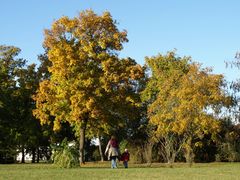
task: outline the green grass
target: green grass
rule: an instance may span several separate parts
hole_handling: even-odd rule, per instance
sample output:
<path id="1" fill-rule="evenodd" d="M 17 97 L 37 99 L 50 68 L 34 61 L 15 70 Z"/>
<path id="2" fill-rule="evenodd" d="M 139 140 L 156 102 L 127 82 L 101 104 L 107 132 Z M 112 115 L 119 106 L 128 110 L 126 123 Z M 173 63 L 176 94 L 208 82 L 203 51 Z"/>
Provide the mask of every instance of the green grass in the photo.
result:
<path id="1" fill-rule="evenodd" d="M 124 169 L 120 164 L 118 169 L 109 169 L 109 162 L 102 163 L 87 163 L 82 167 L 70 169 L 62 169 L 50 164 L 20 164 L 4 165 L 0 165 L 0 180 L 9 180 L 13 179 L 22 180 L 26 179 L 31 180 L 31 179 L 58 180 L 63 180 L 79 179 L 83 180 L 88 179 L 127 179 L 142 179 L 146 180 L 153 179 L 162 179 L 160 180 L 168 179 L 172 180 L 177 179 L 188 179 L 192 180 L 197 179 L 201 180 L 210 179 L 223 180 L 221 179 L 228 180 L 240 179 L 240 163 L 217 163 L 195 164 L 190 168 L 185 164 L 175 164 L 173 168 L 168 167 L 164 164 L 152 164 L 151 167 L 145 164 L 138 165 L 136 164 L 130 164 L 130 168 Z"/>

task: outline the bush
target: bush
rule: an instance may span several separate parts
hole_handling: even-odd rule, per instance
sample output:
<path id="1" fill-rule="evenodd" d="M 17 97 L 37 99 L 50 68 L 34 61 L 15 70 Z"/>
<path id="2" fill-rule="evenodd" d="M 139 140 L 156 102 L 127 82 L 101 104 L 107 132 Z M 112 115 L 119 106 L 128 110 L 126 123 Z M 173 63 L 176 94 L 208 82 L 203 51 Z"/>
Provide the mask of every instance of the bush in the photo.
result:
<path id="1" fill-rule="evenodd" d="M 69 143 L 66 138 L 65 138 L 60 145 L 57 145 L 53 146 L 52 144 L 53 153 L 51 159 L 52 159 L 54 164 L 58 165 L 59 167 L 66 168 L 70 168 L 74 167 L 79 166 L 79 155 L 76 147 L 74 146 L 76 145 L 69 145 Z"/>
<path id="2" fill-rule="evenodd" d="M 99 149 L 95 149 L 93 152 L 92 156 L 92 160 L 96 161 L 100 161 L 101 159 L 100 152 L 99 154 Z"/>
<path id="3" fill-rule="evenodd" d="M 222 143 L 219 147 L 218 149 L 219 153 L 215 155 L 216 161 L 221 162 L 221 161 L 236 162 L 240 161 L 240 156 L 239 152 L 237 152 L 234 146 L 230 143 Z"/>

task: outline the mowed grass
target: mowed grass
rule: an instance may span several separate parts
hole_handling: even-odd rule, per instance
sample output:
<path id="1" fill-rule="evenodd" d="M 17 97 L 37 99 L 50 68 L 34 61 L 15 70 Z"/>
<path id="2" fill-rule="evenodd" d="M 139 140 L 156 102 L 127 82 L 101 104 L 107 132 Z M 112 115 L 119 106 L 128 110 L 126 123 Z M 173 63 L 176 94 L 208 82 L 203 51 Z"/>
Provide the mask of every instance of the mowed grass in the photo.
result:
<path id="1" fill-rule="evenodd" d="M 153 164 L 149 166 L 145 164 L 130 164 L 130 167 L 128 169 L 124 169 L 120 163 L 118 169 L 111 169 L 109 166 L 109 162 L 102 163 L 87 163 L 82 167 L 70 169 L 63 169 L 55 166 L 51 164 L 22 164 L 0 165 L 0 180 L 10 180 L 14 179 L 21 180 L 27 179 L 29 180 L 33 179 L 56 180 L 63 180 L 79 179 L 81 180 L 94 179 L 98 180 L 103 179 L 122 179 L 129 180 L 142 179 L 146 180 L 153 179 L 158 179 L 162 180 L 167 179 L 171 180 L 178 179 L 188 179 L 192 180 L 196 179 L 201 180 L 209 179 L 222 180 L 234 180 L 240 179 L 240 163 L 213 163 L 193 164 L 192 168 L 185 164 L 174 164 L 173 168 L 168 167 L 166 164 Z"/>

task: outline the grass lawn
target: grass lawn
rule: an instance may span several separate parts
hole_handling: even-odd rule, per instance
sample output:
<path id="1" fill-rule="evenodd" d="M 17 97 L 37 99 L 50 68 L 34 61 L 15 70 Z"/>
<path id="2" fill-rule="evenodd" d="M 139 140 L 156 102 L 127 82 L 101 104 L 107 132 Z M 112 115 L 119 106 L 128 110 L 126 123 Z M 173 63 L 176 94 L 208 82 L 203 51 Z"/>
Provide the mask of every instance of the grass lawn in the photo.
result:
<path id="1" fill-rule="evenodd" d="M 191 179 L 189 180 L 198 179 L 198 180 L 213 179 L 220 180 L 225 179 L 229 180 L 240 179 L 240 163 L 214 163 L 194 164 L 191 168 L 184 164 L 175 164 L 173 168 L 169 168 L 164 164 L 152 164 L 151 167 L 144 165 L 130 164 L 128 169 L 124 169 L 121 164 L 120 164 L 118 169 L 109 169 L 109 162 L 102 163 L 87 163 L 82 167 L 70 169 L 62 169 L 50 164 L 22 164 L 0 165 L 0 180 L 8 180 L 15 179 L 19 180 L 26 179 L 30 180 L 33 179 L 39 179 L 64 180 L 79 179 L 83 180 L 88 179 L 97 179 L 95 180 L 104 179 L 142 179 L 146 180 L 153 179 L 158 179 L 162 180 L 167 179 L 171 180 L 178 179 Z"/>

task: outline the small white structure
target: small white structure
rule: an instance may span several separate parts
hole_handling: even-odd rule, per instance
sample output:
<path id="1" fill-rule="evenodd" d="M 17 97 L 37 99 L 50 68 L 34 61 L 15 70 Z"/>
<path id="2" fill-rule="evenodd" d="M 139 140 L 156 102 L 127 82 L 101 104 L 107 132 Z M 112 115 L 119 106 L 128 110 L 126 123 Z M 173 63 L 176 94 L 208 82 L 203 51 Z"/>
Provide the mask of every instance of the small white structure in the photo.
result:
<path id="1" fill-rule="evenodd" d="M 25 153 L 25 155 L 24 160 L 27 161 L 32 161 L 32 155 L 28 154 L 30 153 Z M 16 160 L 20 162 L 21 162 L 22 158 L 22 152 L 19 152 L 17 155 Z"/>

